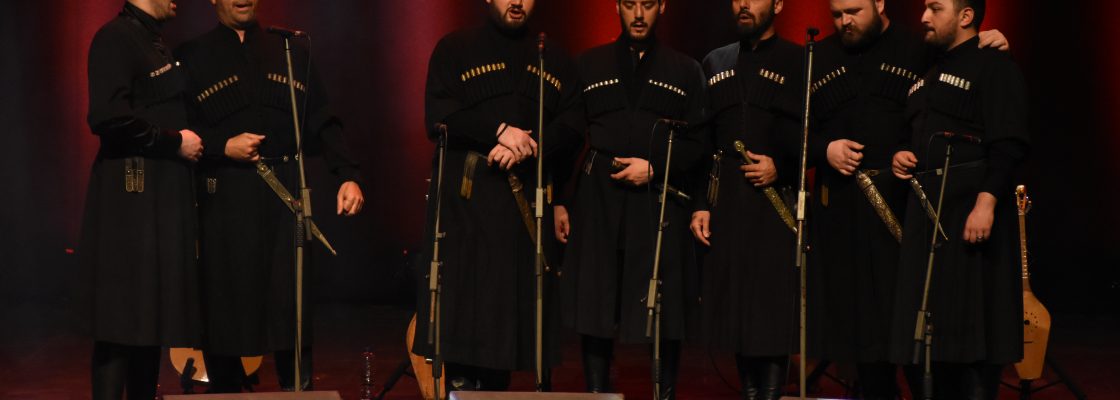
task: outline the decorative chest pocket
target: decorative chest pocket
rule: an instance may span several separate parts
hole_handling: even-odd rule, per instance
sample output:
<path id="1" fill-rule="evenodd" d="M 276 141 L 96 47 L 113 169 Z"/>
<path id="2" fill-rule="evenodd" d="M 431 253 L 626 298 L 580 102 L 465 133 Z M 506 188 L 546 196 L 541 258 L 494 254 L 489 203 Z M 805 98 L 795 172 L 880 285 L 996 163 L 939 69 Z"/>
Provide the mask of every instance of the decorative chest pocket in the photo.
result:
<path id="1" fill-rule="evenodd" d="M 627 105 L 627 101 L 625 89 L 620 80 L 616 78 L 612 78 L 591 84 L 584 88 L 582 93 L 589 117 L 595 117 L 613 111 L 624 109 Z"/>
<path id="2" fill-rule="evenodd" d="M 537 66 L 529 65 L 526 69 L 523 86 L 525 89 L 520 92 L 534 104 L 538 101 L 542 75 L 544 80 L 544 92 L 545 109 L 550 112 L 554 112 L 559 103 L 560 95 L 562 91 L 564 82 L 561 82 L 557 77 L 547 70 L 541 71 Z"/>
<path id="3" fill-rule="evenodd" d="M 811 89 L 813 93 L 812 98 L 814 110 L 825 115 L 829 114 L 852 99 L 856 96 L 855 88 L 850 75 L 845 67 L 840 67 L 839 69 L 829 72 L 822 76 L 814 82 Z"/>
<path id="4" fill-rule="evenodd" d="M 217 123 L 224 118 L 248 106 L 249 102 L 240 76 L 232 75 L 215 82 L 195 95 L 193 100 L 198 104 L 200 116 L 205 123 L 212 125 Z"/>
<path id="5" fill-rule="evenodd" d="M 930 107 L 951 116 L 967 122 L 979 121 L 980 117 L 977 108 L 977 95 L 975 85 L 972 81 L 951 74 L 941 73 L 936 77 L 937 81 L 931 85 L 927 82 L 929 92 L 926 99 Z"/>
<path id="6" fill-rule="evenodd" d="M 140 77 L 135 81 L 134 90 L 134 102 L 136 106 L 143 107 L 162 102 L 166 100 L 180 95 L 185 91 L 186 81 L 181 68 L 176 65 L 168 63 L 162 67 L 150 72 L 144 76 Z"/>
<path id="7" fill-rule="evenodd" d="M 264 103 L 274 108 L 287 112 L 291 112 L 291 97 L 287 74 L 271 73 L 267 73 L 264 92 Z M 295 87 L 297 106 L 302 107 L 308 92 L 308 88 L 305 82 L 295 79 Z"/>
<path id="8" fill-rule="evenodd" d="M 876 80 L 874 94 L 895 102 L 901 105 L 905 104 L 910 90 L 920 77 L 910 70 L 887 63 L 882 63 L 874 78 Z"/>
<path id="9" fill-rule="evenodd" d="M 468 107 L 494 97 L 512 92 L 512 86 L 507 65 L 503 62 L 495 62 L 470 68 L 460 74 L 460 80 L 464 86 L 465 102 Z"/>
<path id="10" fill-rule="evenodd" d="M 649 79 L 647 83 L 646 91 L 640 107 L 665 118 L 678 119 L 684 114 L 684 110 L 687 105 L 687 96 L 690 94 L 684 90 L 679 84 L 673 83 L 669 83 L 655 79 Z"/>

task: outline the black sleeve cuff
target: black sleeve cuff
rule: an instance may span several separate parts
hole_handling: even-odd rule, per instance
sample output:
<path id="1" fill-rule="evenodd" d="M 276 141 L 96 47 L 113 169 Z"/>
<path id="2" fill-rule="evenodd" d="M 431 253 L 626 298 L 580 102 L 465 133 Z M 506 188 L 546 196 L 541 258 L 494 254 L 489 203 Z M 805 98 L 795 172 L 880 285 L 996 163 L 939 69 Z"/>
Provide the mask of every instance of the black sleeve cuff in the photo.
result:
<path id="1" fill-rule="evenodd" d="M 1013 193 L 1013 180 L 1015 169 L 1021 160 L 1025 158 L 1027 150 L 1027 144 L 1017 140 L 1000 140 L 989 145 L 987 170 L 980 191 L 989 193 L 998 199 L 1006 198 Z"/>
<path id="2" fill-rule="evenodd" d="M 831 141 L 816 135 L 810 135 L 808 154 L 809 167 L 818 166 L 822 167 L 827 166 L 827 151 L 828 147 L 831 143 Z"/>
<path id="3" fill-rule="evenodd" d="M 336 176 L 338 176 L 341 181 L 344 182 L 352 181 L 359 184 L 359 185 L 363 183 L 362 175 L 359 168 L 355 166 L 348 165 L 337 168 L 334 172 Z"/>
<path id="4" fill-rule="evenodd" d="M 496 136 L 497 128 L 501 123 L 490 121 L 474 113 L 463 111 L 459 111 L 448 116 L 445 120 L 447 127 L 447 134 L 452 137 L 461 137 L 468 138 L 478 143 L 487 147 L 492 147 L 497 145 L 498 141 Z"/>
<path id="5" fill-rule="evenodd" d="M 203 157 L 210 159 L 225 158 L 225 149 L 228 139 L 226 138 L 222 138 L 214 137 L 214 135 L 207 135 L 199 133 L 203 141 Z"/>
<path id="6" fill-rule="evenodd" d="M 153 139 L 146 145 L 143 151 L 144 155 L 151 156 L 156 156 L 173 157 L 177 155 L 182 143 L 182 136 L 178 131 L 160 130 L 153 126 L 151 134 Z"/>

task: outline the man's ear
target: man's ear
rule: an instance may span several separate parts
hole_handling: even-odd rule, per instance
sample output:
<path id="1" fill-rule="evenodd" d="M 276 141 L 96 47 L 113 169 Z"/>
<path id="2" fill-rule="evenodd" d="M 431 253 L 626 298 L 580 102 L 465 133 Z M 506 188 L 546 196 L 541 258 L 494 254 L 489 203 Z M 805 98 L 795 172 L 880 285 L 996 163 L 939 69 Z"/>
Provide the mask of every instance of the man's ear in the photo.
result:
<path id="1" fill-rule="evenodd" d="M 971 7 L 966 7 L 960 11 L 959 16 L 960 20 L 959 24 L 961 29 L 965 29 L 973 23 L 975 15 L 975 10 Z M 974 27 L 978 29 L 980 27 Z"/>
<path id="2" fill-rule="evenodd" d="M 774 4 L 773 11 L 775 15 L 780 14 L 782 10 L 784 7 L 784 1 L 782 0 L 775 0 Z"/>

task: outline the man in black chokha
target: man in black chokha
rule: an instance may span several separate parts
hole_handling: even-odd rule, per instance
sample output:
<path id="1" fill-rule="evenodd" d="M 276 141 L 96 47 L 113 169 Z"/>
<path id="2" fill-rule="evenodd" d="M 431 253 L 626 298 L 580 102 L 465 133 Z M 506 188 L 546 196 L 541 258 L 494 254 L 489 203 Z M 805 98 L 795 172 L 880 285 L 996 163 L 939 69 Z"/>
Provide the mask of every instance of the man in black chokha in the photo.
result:
<path id="1" fill-rule="evenodd" d="M 785 8 L 782 0 L 734 0 L 729 3 L 741 40 L 710 52 L 703 63 L 708 85 L 711 127 L 706 146 L 716 152 L 705 171 L 709 182 L 708 197 L 698 203 L 690 225 L 695 238 L 710 249 L 704 260 L 703 287 L 703 327 L 710 345 L 717 349 L 735 354 L 744 399 L 778 399 L 784 381 L 787 359 L 795 347 L 797 331 L 794 224 L 781 193 L 798 179 L 801 106 L 803 93 L 803 52 L 801 47 L 776 36 L 773 21 Z M 779 213 L 776 203 L 787 209 L 784 215 Z M 744 146 L 741 152 L 735 146 L 737 140 Z"/>
<path id="2" fill-rule="evenodd" d="M 651 343 L 652 337 L 646 337 L 648 284 L 652 275 L 661 189 L 670 131 L 675 130 L 669 182 L 674 189 L 669 194 L 660 266 L 661 316 L 661 398 L 674 399 L 681 341 L 686 335 L 686 312 L 696 311 L 698 274 L 693 248 L 687 228 L 690 205 L 685 190 L 690 191 L 688 171 L 699 160 L 702 150 L 696 127 L 701 124 L 706 100 L 704 78 L 698 62 L 658 42 L 655 29 L 669 4 L 662 0 L 620 0 L 615 3 L 623 31 L 616 41 L 587 51 L 576 62 L 583 85 L 588 148 L 573 180 L 576 188 L 569 204 L 556 206 L 556 233 L 559 240 L 567 243 L 562 279 L 565 324 L 580 334 L 586 386 L 588 392 L 611 392 L 609 380 L 614 338 L 630 343 Z M 664 119 L 688 122 L 688 127 L 666 125 Z"/>
<path id="3" fill-rule="evenodd" d="M 906 117 L 912 128 L 910 142 L 893 156 L 892 170 L 899 179 L 917 178 L 925 188 L 939 188 L 948 145 L 953 145 L 940 223 L 948 237 L 936 250 L 928 306 L 933 337 L 932 348 L 934 399 L 996 399 L 1001 371 L 1006 364 L 1019 361 L 1023 355 L 1022 299 L 1013 175 L 1028 153 L 1029 137 L 1026 124 L 1027 100 L 1024 76 L 1008 54 L 978 47 L 978 31 L 986 11 L 984 0 L 926 0 L 922 19 L 926 42 L 941 51 L 927 73 L 910 88 Z M 916 317 L 921 303 L 933 225 L 913 193 L 907 203 L 891 333 L 890 357 L 895 363 L 912 363 Z M 938 204 L 939 191 L 927 191 L 933 204 Z"/>
<path id="4" fill-rule="evenodd" d="M 887 0 L 828 0 L 836 33 L 822 40 L 816 48 L 812 94 L 813 118 L 809 148 L 809 163 L 817 168 L 817 188 L 812 204 L 812 254 L 809 271 L 809 353 L 815 358 L 858 365 L 860 396 L 866 399 L 894 399 L 897 395 L 896 366 L 888 361 L 889 336 L 903 214 L 910 185 L 889 173 L 892 154 L 910 141 L 910 128 L 905 114 L 908 91 L 926 70 L 936 49 L 922 42 L 921 37 L 893 24 L 887 15 Z M 1007 49 L 1007 41 L 998 31 L 982 32 L 979 46 Z M 883 202 L 874 202 L 864 190 L 877 190 Z"/>
<path id="5" fill-rule="evenodd" d="M 446 385 L 449 390 L 507 390 L 511 370 L 535 370 L 535 244 L 525 219 L 532 223 L 534 211 L 518 200 L 533 204 L 536 181 L 536 157 L 544 156 L 546 180 L 568 166 L 553 168 L 553 164 L 568 159 L 582 132 L 577 93 L 580 88 L 572 62 L 550 39 L 544 42 L 544 71 L 538 67 L 538 36 L 527 26 L 536 5 L 534 0 L 486 0 L 487 20 L 482 26 L 455 31 L 440 40 L 430 58 L 426 91 L 426 135 L 437 143 L 445 126 L 448 145 L 441 182 L 437 182 L 438 149 L 434 157 L 429 200 L 436 199 L 436 184 L 441 185 L 440 229 L 441 293 L 439 317 L 441 357 L 446 361 Z M 555 365 L 559 359 L 554 332 L 557 314 L 552 290 L 558 266 L 553 264 L 545 273 L 545 306 L 543 366 Z M 413 351 L 424 356 L 434 356 L 434 347 L 427 343 L 430 297 L 425 289 L 418 297 L 418 322 Z M 538 148 L 535 132 L 538 122 L 540 79 L 545 78 L 543 92 L 545 149 Z M 425 244 L 433 242 L 436 202 L 429 201 Z M 546 261 L 555 262 L 555 241 L 545 235 Z M 545 222 L 552 223 L 551 207 L 545 207 Z M 424 262 L 418 276 L 427 276 L 429 262 Z M 513 192 L 514 181 L 521 183 L 521 192 Z"/>
<path id="6" fill-rule="evenodd" d="M 257 0 L 212 0 L 219 22 L 212 30 L 176 49 L 188 72 L 192 124 L 208 144 L 198 171 L 197 185 L 202 227 L 200 239 L 203 305 L 206 319 L 205 361 L 213 392 L 238 392 L 245 384 L 240 357 L 275 353 L 278 379 L 283 390 L 295 390 L 294 354 L 296 330 L 294 215 L 258 173 L 258 166 L 271 169 L 279 182 L 290 192 L 299 197 L 299 175 L 283 38 L 266 32 L 256 18 Z M 322 155 L 330 171 L 341 180 L 333 209 L 338 215 L 353 216 L 361 210 L 363 203 L 358 166 L 348 153 L 341 124 L 328 110 L 326 92 L 313 65 L 309 70 L 309 51 L 304 41 L 292 40 L 297 107 L 300 111 L 305 155 Z M 301 387 L 309 387 L 311 380 L 313 302 L 304 301 Z M 318 241 L 305 242 L 305 277 L 309 276 L 311 252 L 320 250 Z M 305 279 L 305 294 L 312 283 Z"/>
<path id="7" fill-rule="evenodd" d="M 163 23 L 176 15 L 176 4 L 171 0 L 128 0 L 119 14 L 96 32 L 89 51 L 89 127 L 101 143 L 91 169 L 81 233 L 80 264 L 92 297 L 85 302 L 90 308 L 81 314 L 89 316 L 91 333 L 95 341 L 91 369 L 93 400 L 140 399 L 156 397 L 161 346 L 190 347 L 199 346 L 201 324 L 198 304 L 195 242 L 197 225 L 191 182 L 193 165 L 203 153 L 201 138 L 188 128 L 182 70 L 162 41 L 160 30 Z"/>

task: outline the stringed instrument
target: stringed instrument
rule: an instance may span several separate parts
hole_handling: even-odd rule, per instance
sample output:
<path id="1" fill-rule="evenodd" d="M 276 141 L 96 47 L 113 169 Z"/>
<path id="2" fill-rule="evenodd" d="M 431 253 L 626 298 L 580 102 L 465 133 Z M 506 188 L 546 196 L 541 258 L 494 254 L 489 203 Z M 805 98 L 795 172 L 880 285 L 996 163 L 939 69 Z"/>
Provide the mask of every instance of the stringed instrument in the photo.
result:
<path id="1" fill-rule="evenodd" d="M 1048 311 L 1032 292 L 1029 283 L 1028 255 L 1026 233 L 1026 216 L 1032 205 L 1031 201 L 1027 195 L 1025 186 L 1019 185 L 1016 189 L 1016 198 L 1018 211 L 1023 293 L 1024 343 L 1024 358 L 1014 366 L 1021 380 L 1034 380 L 1041 377 L 1045 362 L 1046 351 L 1051 324 L 1051 318 Z"/>
<path id="2" fill-rule="evenodd" d="M 173 366 L 181 376 L 188 363 L 192 364 L 193 371 L 191 379 L 200 382 L 209 382 L 202 350 L 191 348 L 171 348 L 169 351 L 169 358 Z M 252 375 L 262 366 L 263 356 L 253 356 L 251 357 L 241 357 L 242 363 L 246 376 Z"/>
<path id="3" fill-rule="evenodd" d="M 415 313 L 408 327 L 406 335 L 406 345 L 408 350 L 413 372 L 424 400 L 436 400 L 435 394 L 434 381 L 432 374 L 432 364 L 427 361 L 425 357 L 416 354 L 411 351 L 414 342 L 417 320 Z M 447 394 L 445 388 L 440 388 L 440 400 L 447 399 Z M 444 373 L 442 376 L 447 377 Z"/>

